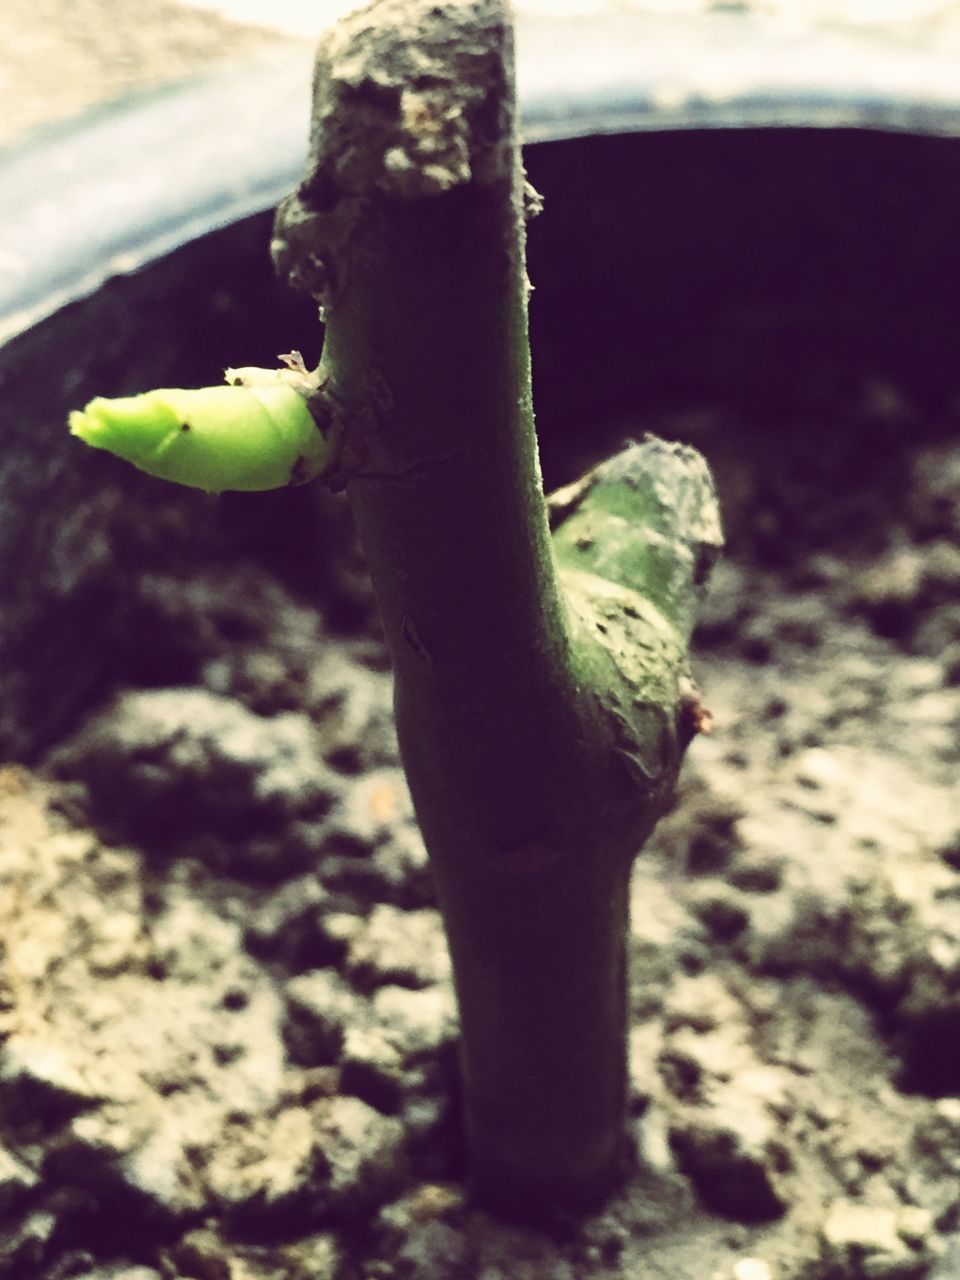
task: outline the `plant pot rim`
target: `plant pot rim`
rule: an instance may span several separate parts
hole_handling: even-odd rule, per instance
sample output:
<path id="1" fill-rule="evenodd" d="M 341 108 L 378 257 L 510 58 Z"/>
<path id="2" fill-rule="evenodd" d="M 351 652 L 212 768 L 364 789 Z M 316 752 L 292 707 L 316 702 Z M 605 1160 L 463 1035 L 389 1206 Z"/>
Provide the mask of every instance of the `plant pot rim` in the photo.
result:
<path id="1" fill-rule="evenodd" d="M 0 344 L 71 302 L 89 295 L 111 276 L 135 270 L 190 241 L 273 205 L 297 182 L 305 154 L 312 52 L 305 44 L 276 50 L 205 77 L 186 79 L 97 109 L 0 154 Z M 518 94 L 526 143 L 641 131 L 764 128 L 852 128 L 960 136 L 960 95 L 950 51 L 891 42 L 879 32 L 792 24 L 776 16 L 722 11 L 669 17 L 633 12 L 521 17 L 518 24 Z"/>

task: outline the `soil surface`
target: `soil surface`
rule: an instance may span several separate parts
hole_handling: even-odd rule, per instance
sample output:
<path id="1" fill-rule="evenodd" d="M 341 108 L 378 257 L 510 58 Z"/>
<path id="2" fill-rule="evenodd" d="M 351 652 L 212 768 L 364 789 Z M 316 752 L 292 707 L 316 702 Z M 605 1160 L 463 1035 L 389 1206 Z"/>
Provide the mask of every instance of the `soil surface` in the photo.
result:
<path id="1" fill-rule="evenodd" d="M 632 918 L 631 1129 L 637 1155 L 628 1181 L 603 1213 L 547 1234 L 498 1224 L 469 1204 L 456 1126 L 455 1009 L 428 868 L 397 760 L 387 660 L 355 554 L 345 560 L 341 593 L 320 606 L 254 560 L 200 565 L 184 575 L 143 574 L 133 594 L 150 657 L 31 772 L 13 764 L 0 771 L 0 1037 L 0 1280 L 705 1280 L 950 1280 L 960 1274 L 960 558 L 959 413 L 932 422 L 893 382 L 874 374 L 831 395 L 816 425 L 779 416 L 777 435 L 722 408 L 621 415 L 614 429 L 696 440 L 716 467 L 731 538 L 698 629 L 696 669 L 715 728 L 692 746 L 673 808 L 636 864 Z M 102 61 L 104 0 L 64 7 L 51 1 L 4 11 L 17 34 L 0 63 L 0 142 L 147 79 L 208 65 L 213 56 L 262 47 L 263 35 L 164 3 L 112 7 L 124 55 Z"/>
<path id="2" fill-rule="evenodd" d="M 636 864 L 632 920 L 631 1129 L 637 1155 L 628 1181 L 603 1213 L 547 1234 L 498 1224 L 469 1204 L 456 1126 L 455 1007 L 429 872 L 397 760 L 387 661 L 355 556 L 344 562 L 352 623 L 295 595 L 260 564 L 199 565 L 184 577 L 145 577 L 138 592 L 145 636 L 169 638 L 170 668 L 151 661 L 148 686 L 119 688 L 32 772 L 10 765 L 0 775 L 0 895 L 5 923 L 0 1022 L 0 1276 L 5 1280 L 508 1280 L 851 1280 L 960 1274 L 960 805 L 960 464 L 944 433 L 957 423 L 923 424 L 893 387 L 875 378 L 848 395 L 820 450 L 783 451 L 802 428 L 751 448 L 723 411 L 647 416 L 634 427 L 698 439 L 717 469 L 731 536 L 698 631 L 697 673 L 716 726 L 692 745 L 672 810 Z"/>

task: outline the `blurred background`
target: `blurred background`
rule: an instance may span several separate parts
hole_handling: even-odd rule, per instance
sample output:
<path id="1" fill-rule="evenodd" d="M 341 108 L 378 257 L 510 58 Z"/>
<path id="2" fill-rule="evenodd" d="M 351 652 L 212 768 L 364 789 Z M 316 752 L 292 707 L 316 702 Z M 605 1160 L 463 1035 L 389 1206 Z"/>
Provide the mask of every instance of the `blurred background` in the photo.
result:
<path id="1" fill-rule="evenodd" d="M 192 73 L 203 72 L 273 46 L 309 41 L 339 13 L 353 6 L 350 0 L 3 0 L 0 22 L 0 147 L 21 139 L 32 130 L 75 115 L 91 106 Z M 708 11 L 742 12 L 746 19 L 757 17 L 795 29 L 813 26 L 859 29 L 881 45 L 898 44 L 960 53 L 960 0 L 520 0 L 523 12 L 551 13 L 638 10 L 660 15 L 667 21 L 694 21 Z"/>

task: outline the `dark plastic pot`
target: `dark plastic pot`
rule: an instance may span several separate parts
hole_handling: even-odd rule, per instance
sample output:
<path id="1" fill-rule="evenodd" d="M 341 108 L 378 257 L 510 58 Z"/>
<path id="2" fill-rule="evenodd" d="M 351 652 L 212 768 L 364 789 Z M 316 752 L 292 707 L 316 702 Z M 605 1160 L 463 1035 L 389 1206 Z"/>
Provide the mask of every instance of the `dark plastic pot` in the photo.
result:
<path id="1" fill-rule="evenodd" d="M 748 446 L 784 455 L 773 408 L 792 396 L 816 399 L 817 379 L 841 382 L 867 368 L 883 369 L 935 418 L 955 390 L 960 259 L 955 250 L 960 198 L 960 104 L 948 91 L 944 59 L 833 34 L 792 46 L 780 27 L 722 14 L 699 25 L 621 17 L 532 21 L 520 30 L 520 83 L 530 177 L 546 198 L 547 212 L 530 231 L 534 357 L 547 479 L 565 479 L 571 452 L 587 459 L 606 443 L 597 424 L 656 423 L 662 408 L 722 401 L 769 414 L 767 437 Z M 273 280 L 266 252 L 272 205 L 297 180 L 307 127 L 309 66 L 299 51 L 108 109 L 6 155 L 0 162 L 0 376 L 5 436 L 0 472 L 0 749 L 6 758 L 30 759 L 117 678 L 172 680 L 177 674 L 176 635 L 155 626 L 142 592 L 143 571 L 162 576 L 201 558 L 216 563 L 238 555 L 270 556 L 300 591 L 317 591 L 324 560 L 313 546 L 331 535 L 329 501 L 318 487 L 288 494 L 216 499 L 170 490 L 68 440 L 65 413 L 92 395 L 216 381 L 226 364 L 271 363 L 277 352 L 311 344 L 316 319 Z M 719 454 L 738 442 L 701 440 Z"/>

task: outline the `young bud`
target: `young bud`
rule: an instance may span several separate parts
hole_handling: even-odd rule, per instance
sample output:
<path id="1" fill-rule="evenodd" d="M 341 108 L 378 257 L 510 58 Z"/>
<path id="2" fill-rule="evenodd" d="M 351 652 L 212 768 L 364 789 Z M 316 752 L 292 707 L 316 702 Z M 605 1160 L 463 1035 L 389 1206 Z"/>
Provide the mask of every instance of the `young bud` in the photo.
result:
<path id="1" fill-rule="evenodd" d="M 69 417 L 70 432 L 92 446 L 110 451 L 152 476 L 209 492 L 266 490 L 309 481 L 332 467 L 335 453 L 333 431 L 321 432 L 302 393 L 282 378 L 265 375 L 257 385 L 231 385 L 192 390 L 163 389 L 118 399 L 97 398 Z"/>

